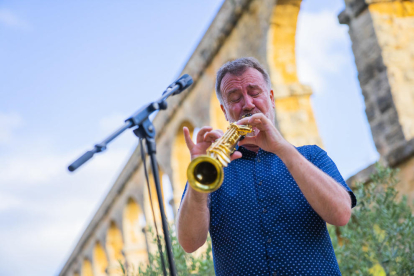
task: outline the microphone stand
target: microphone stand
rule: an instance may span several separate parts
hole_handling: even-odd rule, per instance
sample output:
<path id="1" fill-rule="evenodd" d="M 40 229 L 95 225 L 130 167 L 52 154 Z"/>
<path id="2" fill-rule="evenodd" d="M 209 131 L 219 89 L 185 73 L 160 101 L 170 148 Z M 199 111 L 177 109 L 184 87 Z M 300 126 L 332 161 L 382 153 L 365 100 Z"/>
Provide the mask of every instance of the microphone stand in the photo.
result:
<path id="1" fill-rule="evenodd" d="M 124 131 L 129 128 L 136 127 L 133 131 L 136 136 L 146 140 L 147 152 L 150 158 L 154 181 L 162 220 L 162 224 L 169 267 L 170 275 L 174 276 L 177 274 L 173 258 L 171 240 L 169 234 L 162 195 L 158 168 L 158 164 L 156 158 L 156 143 L 155 138 L 156 134 L 154 126 L 148 117 L 154 112 L 158 110 L 164 110 L 167 108 L 167 104 L 166 100 L 169 96 L 179 94 L 191 85 L 193 81 L 189 75 L 185 74 L 179 79 L 168 87 L 163 93 L 161 98 L 143 107 L 126 120 L 124 125 L 117 130 L 102 142 L 95 145 L 94 149 L 88 151 L 71 164 L 67 169 L 72 172 L 81 166 L 87 161 L 92 158 L 95 153 L 106 150 L 107 144 L 113 140 Z M 163 258 L 162 254 L 159 255 Z"/>

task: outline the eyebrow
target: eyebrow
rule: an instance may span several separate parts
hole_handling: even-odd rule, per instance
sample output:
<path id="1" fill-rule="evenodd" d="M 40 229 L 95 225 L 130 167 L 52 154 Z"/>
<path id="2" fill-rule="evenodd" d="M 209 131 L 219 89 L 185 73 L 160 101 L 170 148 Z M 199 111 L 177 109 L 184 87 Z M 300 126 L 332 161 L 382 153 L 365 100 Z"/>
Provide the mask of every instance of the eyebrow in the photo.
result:
<path id="1" fill-rule="evenodd" d="M 258 89 L 262 90 L 260 86 L 258 85 L 249 84 L 248 87 L 248 88 L 253 89 Z"/>
<path id="2" fill-rule="evenodd" d="M 227 98 L 228 97 L 232 94 L 239 91 L 241 89 L 237 88 L 233 88 L 235 89 L 231 89 L 227 94 Z"/>
<path id="3" fill-rule="evenodd" d="M 234 88 L 230 90 L 229 90 L 226 96 L 227 98 L 232 94 L 241 90 L 238 88 Z M 248 87 L 250 89 L 257 89 L 262 90 L 260 86 L 258 85 L 253 84 L 249 84 Z"/>

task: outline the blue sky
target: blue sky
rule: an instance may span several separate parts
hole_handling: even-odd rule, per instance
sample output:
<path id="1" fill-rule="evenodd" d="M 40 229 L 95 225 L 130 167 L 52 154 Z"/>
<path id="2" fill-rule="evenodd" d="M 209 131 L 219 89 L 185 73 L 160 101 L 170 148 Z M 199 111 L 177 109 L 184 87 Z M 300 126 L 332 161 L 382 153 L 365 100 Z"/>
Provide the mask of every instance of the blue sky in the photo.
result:
<path id="1" fill-rule="evenodd" d="M 73 174 L 66 172 L 67 165 L 122 124 L 123 120 L 144 104 L 155 99 L 178 75 L 221 5 L 222 0 L 190 1 L 6 1 L 0 2 L 0 271 L 0 275 L 52 275 L 57 274 L 136 145 L 136 138 L 128 131 L 111 144 L 106 152 L 95 156 L 89 163 Z M 343 8 L 342 0 L 309 0 L 303 2 L 298 24 L 297 43 L 298 74 L 301 82 L 313 87 L 312 102 L 319 130 L 326 149 L 346 178 L 378 159 L 366 119 L 347 27 L 338 24 L 336 16 Z"/>

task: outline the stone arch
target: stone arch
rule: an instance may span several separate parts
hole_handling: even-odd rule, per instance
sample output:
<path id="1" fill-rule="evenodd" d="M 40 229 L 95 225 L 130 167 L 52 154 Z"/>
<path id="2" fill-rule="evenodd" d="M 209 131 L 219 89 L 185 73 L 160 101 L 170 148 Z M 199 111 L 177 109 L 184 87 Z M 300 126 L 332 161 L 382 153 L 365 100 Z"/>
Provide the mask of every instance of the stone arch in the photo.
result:
<path id="1" fill-rule="evenodd" d="M 120 261 L 124 264 L 124 257 L 122 253 L 123 247 L 124 246 L 123 241 L 122 233 L 114 221 L 111 221 L 107 232 L 106 241 L 106 247 L 108 258 L 108 275 L 119 275 L 121 272 L 121 268 L 119 262 Z"/>
<path id="2" fill-rule="evenodd" d="M 89 259 L 85 258 L 82 264 L 81 272 L 81 276 L 91 276 L 95 275 L 93 273 L 91 261 Z"/>
<path id="3" fill-rule="evenodd" d="M 125 244 L 124 249 L 124 253 L 128 267 L 131 266 L 136 268 L 139 264 L 148 262 L 146 239 L 144 232 L 146 223 L 144 214 L 141 208 L 137 202 L 130 197 L 127 201 L 123 213 L 123 228 Z"/>
<path id="4" fill-rule="evenodd" d="M 191 160 L 190 154 L 186 145 L 183 133 L 183 127 L 186 126 L 189 130 L 192 135 L 194 131 L 194 126 L 188 121 L 183 121 L 179 126 L 176 132 L 172 150 L 171 162 L 172 174 L 173 180 L 172 178 L 173 195 L 174 205 L 178 208 L 180 203 L 182 194 L 187 181 L 187 167 Z"/>
<path id="5" fill-rule="evenodd" d="M 214 129 L 220 129 L 224 132 L 225 132 L 229 124 L 226 119 L 222 110 L 221 111 L 220 103 L 216 95 L 216 93 L 213 89 L 213 92 L 211 93 L 210 104 L 210 124 L 213 128 Z"/>
<path id="6" fill-rule="evenodd" d="M 296 34 L 297 21 L 302 0 L 278 0 L 273 9 L 267 36 L 267 59 L 269 68 L 269 72 L 274 92 L 277 124 L 281 132 L 288 141 L 297 146 L 308 144 L 316 144 L 322 146 L 322 142 L 319 136 L 311 104 L 310 98 L 312 94 L 311 88 L 300 83 L 298 79 L 296 65 L 296 54 L 295 50 L 296 42 L 295 38 Z"/>
<path id="7" fill-rule="evenodd" d="M 93 267 L 94 275 L 97 276 L 106 276 L 106 270 L 108 266 L 108 260 L 104 248 L 99 241 L 97 241 L 93 250 Z"/>

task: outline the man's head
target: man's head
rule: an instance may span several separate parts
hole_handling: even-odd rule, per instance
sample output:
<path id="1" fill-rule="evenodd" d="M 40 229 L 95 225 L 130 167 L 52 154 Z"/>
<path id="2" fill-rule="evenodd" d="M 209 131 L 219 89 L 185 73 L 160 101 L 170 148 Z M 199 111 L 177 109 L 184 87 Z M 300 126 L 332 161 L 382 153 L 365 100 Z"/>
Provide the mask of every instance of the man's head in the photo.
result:
<path id="1" fill-rule="evenodd" d="M 270 78 L 266 71 L 256 59 L 251 58 L 242 58 L 228 62 L 221 67 L 217 73 L 216 92 L 219 101 L 226 118 L 230 122 L 234 122 L 242 118 L 243 115 L 250 113 L 262 113 L 274 123 L 274 103 L 273 92 L 271 89 Z"/>

